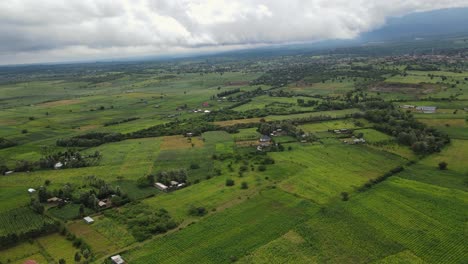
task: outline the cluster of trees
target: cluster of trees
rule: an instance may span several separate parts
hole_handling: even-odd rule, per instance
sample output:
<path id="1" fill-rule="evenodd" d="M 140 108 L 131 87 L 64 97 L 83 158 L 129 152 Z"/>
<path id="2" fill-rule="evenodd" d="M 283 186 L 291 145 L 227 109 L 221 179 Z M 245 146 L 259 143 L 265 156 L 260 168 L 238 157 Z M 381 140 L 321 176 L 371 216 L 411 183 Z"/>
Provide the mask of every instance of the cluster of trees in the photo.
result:
<path id="1" fill-rule="evenodd" d="M 320 102 L 319 101 L 315 100 L 309 100 L 305 101 L 304 99 L 297 99 L 297 104 L 302 107 L 311 107 L 316 105 Z"/>
<path id="2" fill-rule="evenodd" d="M 233 89 L 221 92 L 216 95 L 218 98 L 222 97 L 226 97 L 226 96 L 240 92 L 240 88 L 235 88 L 237 89 Z"/>
<path id="3" fill-rule="evenodd" d="M 366 105 L 368 110 L 365 113 L 364 117 L 370 121 L 374 122 L 376 129 L 390 135 L 394 136 L 400 144 L 410 146 L 415 153 L 420 154 L 429 154 L 440 151 L 444 146 L 450 142 L 450 138 L 445 134 L 432 128 L 428 128 L 425 124 L 418 122 L 410 112 L 403 112 L 397 109 L 390 103 L 379 101 L 375 101 L 373 102 L 367 102 Z"/>
<path id="4" fill-rule="evenodd" d="M 40 159 L 38 163 L 39 167 L 42 169 L 54 168 L 54 165 L 59 162 L 63 163 L 63 168 L 76 168 L 92 166 L 98 164 L 102 157 L 101 153 L 97 151 L 92 154 L 85 156 L 81 155 L 81 153 L 75 150 L 67 150 L 64 152 L 59 152 L 45 156 Z"/>
<path id="5" fill-rule="evenodd" d="M 116 220 L 122 224 L 126 225 L 129 231 L 130 231 L 137 241 L 142 241 L 148 239 L 154 234 L 164 233 L 178 226 L 178 225 L 170 215 L 167 210 L 163 209 L 155 210 L 141 203 L 136 202 L 132 202 L 116 210 L 108 210 L 104 212 L 106 216 Z"/>
<path id="6" fill-rule="evenodd" d="M 6 148 L 10 147 L 15 146 L 18 144 L 15 142 L 4 138 L 0 138 L 0 149 Z"/>
<path id="7" fill-rule="evenodd" d="M 390 177 L 404 170 L 404 167 L 400 166 L 398 166 L 383 175 L 380 176 L 374 179 L 371 179 L 366 183 L 362 186 L 357 189 L 359 192 L 363 192 L 371 188 L 375 185 L 379 183 L 384 181 Z"/>
<path id="8" fill-rule="evenodd" d="M 151 174 L 144 177 L 139 178 L 137 181 L 137 185 L 141 188 L 154 186 L 154 182 L 159 182 L 169 186 L 171 181 L 176 181 L 179 183 L 186 183 L 188 178 L 186 170 L 182 169 L 178 169 L 180 170 L 161 171 L 154 175 Z"/>
<path id="9" fill-rule="evenodd" d="M 60 139 L 56 141 L 56 146 L 67 147 L 91 147 L 98 146 L 104 143 L 115 142 L 120 141 L 126 138 L 124 134 L 118 133 L 108 133 L 96 132 L 92 132 L 86 134 L 80 135 L 65 139 Z"/>
<path id="10" fill-rule="evenodd" d="M 115 125 L 128 122 L 140 119 L 139 117 L 130 117 L 132 118 L 128 118 L 120 120 L 111 121 L 104 123 L 104 126 L 108 126 Z"/>

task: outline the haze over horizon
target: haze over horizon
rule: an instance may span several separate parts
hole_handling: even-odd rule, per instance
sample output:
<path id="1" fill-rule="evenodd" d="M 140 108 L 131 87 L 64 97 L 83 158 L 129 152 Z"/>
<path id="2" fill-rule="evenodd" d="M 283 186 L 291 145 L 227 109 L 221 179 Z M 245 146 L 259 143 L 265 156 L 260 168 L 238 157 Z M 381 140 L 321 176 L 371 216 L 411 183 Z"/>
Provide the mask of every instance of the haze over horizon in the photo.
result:
<path id="1" fill-rule="evenodd" d="M 0 2 L 0 33 L 2 37 L 0 44 L 0 65 L 15 64 L 107 59 L 118 58 L 221 51 L 277 44 L 320 41 L 334 39 L 352 39 L 383 26 L 388 18 L 402 16 L 418 12 L 450 8 L 468 7 L 468 0 L 437 1 L 433 0 L 426 1 L 418 0 L 409 1 L 397 0 L 392 1 L 336 0 L 317 0 L 307 1 L 301 0 L 281 1 L 253 0 L 198 0 L 146 0 L 128 1 L 124 0 L 76 1 L 67 1 L 47 0 L 41 1 L 18 0 Z"/>

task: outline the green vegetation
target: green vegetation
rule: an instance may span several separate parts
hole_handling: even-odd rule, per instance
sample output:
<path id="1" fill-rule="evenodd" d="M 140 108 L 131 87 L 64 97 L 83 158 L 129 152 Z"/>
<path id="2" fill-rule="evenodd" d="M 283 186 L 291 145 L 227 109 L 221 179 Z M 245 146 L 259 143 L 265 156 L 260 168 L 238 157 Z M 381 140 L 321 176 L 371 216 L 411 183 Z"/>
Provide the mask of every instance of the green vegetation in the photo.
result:
<path id="1" fill-rule="evenodd" d="M 352 49 L 340 49 L 327 55 L 265 56 L 259 54 L 255 59 L 210 57 L 203 59 L 134 63 L 30 66 L 25 74 L 19 65 L 4 75 L 0 68 L 0 222 L 0 263 L 22 263 L 30 258 L 42 263 L 106 263 L 111 255 L 121 254 L 128 263 L 405 263 L 467 263 L 465 241 L 468 171 L 464 157 L 468 156 L 467 112 L 468 80 L 466 49 L 451 45 L 440 43 L 438 57 L 417 55 L 418 43 Z M 421 106 L 436 106 L 434 112 L 419 110 Z M 409 49 L 415 56 L 395 55 Z M 87 225 L 83 216 L 91 216 L 95 222 Z M 392 54 L 386 58 L 375 54 Z"/>

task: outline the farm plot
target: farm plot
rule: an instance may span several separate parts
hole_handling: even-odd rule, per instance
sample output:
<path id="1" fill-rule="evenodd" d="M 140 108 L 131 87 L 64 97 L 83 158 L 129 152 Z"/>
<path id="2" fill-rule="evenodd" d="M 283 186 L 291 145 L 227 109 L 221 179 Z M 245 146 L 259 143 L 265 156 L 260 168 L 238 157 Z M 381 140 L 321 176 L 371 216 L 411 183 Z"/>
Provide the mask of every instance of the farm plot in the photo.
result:
<path id="1" fill-rule="evenodd" d="M 350 201 L 345 203 L 339 203 L 318 213 L 306 224 L 300 225 L 294 230 L 306 240 L 308 251 L 314 255 L 318 263 L 326 262 L 335 263 L 387 263 L 393 260 L 414 263 L 412 261 L 430 263 L 463 263 L 466 259 L 465 234 L 464 236 L 465 220 L 464 208 L 468 201 L 468 197 L 465 192 L 402 179 L 398 177 L 393 177 L 383 183 L 378 185 L 370 191 L 352 196 Z"/>
<path id="2" fill-rule="evenodd" d="M 109 254 L 114 252 L 120 248 L 114 243 L 116 242 L 110 240 L 103 235 L 98 232 L 82 220 L 78 220 L 74 222 L 69 224 L 68 227 L 69 231 L 74 234 L 79 238 L 81 238 L 90 246 L 92 251 L 98 258 Z"/>
<path id="3" fill-rule="evenodd" d="M 309 199 L 320 204 L 327 203 L 331 199 L 337 197 L 341 192 L 350 191 L 366 182 L 370 179 L 375 178 L 383 174 L 397 166 L 403 164 L 404 160 L 399 156 L 389 153 L 372 149 L 365 146 L 361 146 L 337 144 L 329 145 L 297 146 L 290 152 L 271 153 L 272 157 L 278 161 L 287 162 L 301 165 L 303 169 L 295 174 L 290 174 L 291 177 L 279 184 L 282 189 Z"/>
<path id="4" fill-rule="evenodd" d="M 307 132 L 313 133 L 316 132 L 321 132 L 330 130 L 343 129 L 353 129 L 360 128 L 360 126 L 357 126 L 357 122 L 361 123 L 365 126 L 369 125 L 363 120 L 346 119 L 344 120 L 336 120 L 313 123 L 312 123 L 301 125 L 300 128 Z"/>
<path id="5" fill-rule="evenodd" d="M 198 148 L 203 146 L 203 142 L 200 138 L 196 137 L 188 138 L 183 136 L 177 135 L 179 136 L 167 136 L 163 137 L 163 141 L 160 148 L 162 150 L 183 149 Z"/>
<path id="6" fill-rule="evenodd" d="M 317 210 L 318 208 L 309 202 L 297 198 L 291 195 L 278 190 L 268 190 L 245 202 L 204 219 L 179 231 L 152 241 L 138 249 L 124 253 L 124 257 L 128 262 L 135 263 L 186 263 L 194 260 L 204 263 L 228 263 L 283 235 L 294 226 L 303 221 Z M 284 221 L 284 215 L 288 215 L 288 221 Z"/>
<path id="7" fill-rule="evenodd" d="M 128 231 L 126 227 L 121 225 L 115 221 L 104 216 L 100 216 L 93 218 L 96 222 L 90 226 L 110 241 L 113 241 L 117 246 L 122 247 L 129 245 L 135 242 L 134 238 Z"/>
<path id="8" fill-rule="evenodd" d="M 22 207 L 0 213 L 0 235 L 16 234 L 19 236 L 25 233 L 32 232 L 40 232 L 46 229 L 52 229 L 55 224 L 51 218 L 38 214 L 33 211 L 28 207 Z"/>
<path id="9" fill-rule="evenodd" d="M 468 157 L 468 140 L 452 140 L 449 146 L 446 147 L 439 153 L 434 154 L 422 160 L 421 163 L 429 167 L 437 168 L 438 164 L 443 161 L 448 163 L 448 169 L 457 172 L 464 174 L 468 173 L 468 167 L 466 163 L 466 158 L 462 157 Z"/>
<path id="10" fill-rule="evenodd" d="M 267 244 L 262 246 L 250 254 L 240 259 L 238 262 L 243 264 L 252 263 L 263 263 L 267 264 L 272 263 L 305 263 L 303 264 L 317 263 L 315 255 L 311 253 L 303 237 L 293 230 L 291 230 L 279 238 L 270 242 Z"/>
<path id="11" fill-rule="evenodd" d="M 57 263 L 60 259 L 64 259 L 68 263 L 74 263 L 74 257 L 75 253 L 80 250 L 73 247 L 72 243 L 65 238 L 65 237 L 58 234 L 53 234 L 47 236 L 41 237 L 37 239 L 38 244 L 43 248 L 44 248 L 48 255 L 54 259 Z"/>
<path id="12" fill-rule="evenodd" d="M 3 263 L 20 263 L 22 264 L 21 260 L 28 258 L 29 259 L 35 259 L 33 255 L 37 254 L 40 255 L 40 250 L 41 250 L 36 243 L 24 242 L 21 243 L 13 247 L 0 251 L 0 262 Z M 44 258 L 41 254 L 42 259 Z"/>

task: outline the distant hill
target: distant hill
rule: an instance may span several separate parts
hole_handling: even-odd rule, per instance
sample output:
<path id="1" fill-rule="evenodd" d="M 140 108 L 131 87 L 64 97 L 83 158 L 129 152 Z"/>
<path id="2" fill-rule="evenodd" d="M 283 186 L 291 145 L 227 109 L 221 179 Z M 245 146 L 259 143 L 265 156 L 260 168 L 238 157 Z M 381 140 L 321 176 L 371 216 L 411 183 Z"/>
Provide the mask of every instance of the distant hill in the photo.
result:
<path id="1" fill-rule="evenodd" d="M 391 18 L 387 21 L 386 25 L 378 29 L 361 35 L 360 40 L 365 41 L 377 41 L 422 38 L 434 36 L 447 35 L 464 34 L 468 33 L 468 8 L 456 8 L 452 9 L 445 9 L 426 12 L 415 13 L 400 17 L 395 17 Z"/>

